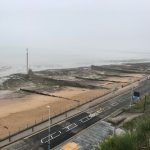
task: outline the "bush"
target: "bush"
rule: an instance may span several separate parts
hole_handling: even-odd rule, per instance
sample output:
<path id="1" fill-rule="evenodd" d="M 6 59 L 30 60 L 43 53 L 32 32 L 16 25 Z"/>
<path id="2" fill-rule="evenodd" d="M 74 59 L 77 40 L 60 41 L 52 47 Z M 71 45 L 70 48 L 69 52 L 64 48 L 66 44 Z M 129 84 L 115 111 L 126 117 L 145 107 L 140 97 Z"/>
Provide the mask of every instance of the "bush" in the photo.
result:
<path id="1" fill-rule="evenodd" d="M 134 126 L 129 124 L 126 124 L 130 126 L 130 131 L 125 134 L 118 136 L 112 136 L 106 139 L 101 143 L 99 144 L 98 149 L 99 150 L 140 150 L 144 148 L 146 150 L 150 150 L 150 115 L 147 115 L 142 118 L 143 117 L 141 117 L 131 122 L 135 125 Z"/>
<path id="2" fill-rule="evenodd" d="M 143 119 L 144 120 L 139 123 L 139 126 L 137 126 L 136 131 L 137 142 L 140 143 L 137 145 L 142 145 L 148 149 L 150 150 L 150 116 L 147 116 Z"/>
<path id="3" fill-rule="evenodd" d="M 119 136 L 114 136 L 103 141 L 99 146 L 99 150 L 135 150 L 136 148 L 135 139 L 133 135 L 129 133 Z"/>

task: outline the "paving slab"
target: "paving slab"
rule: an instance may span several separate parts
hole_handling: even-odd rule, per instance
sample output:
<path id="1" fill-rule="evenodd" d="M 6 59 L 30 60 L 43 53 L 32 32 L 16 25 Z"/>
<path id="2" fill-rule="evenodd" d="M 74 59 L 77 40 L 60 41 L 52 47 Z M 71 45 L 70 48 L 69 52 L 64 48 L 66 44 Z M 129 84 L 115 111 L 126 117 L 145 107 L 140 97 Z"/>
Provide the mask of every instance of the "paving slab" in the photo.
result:
<path id="1" fill-rule="evenodd" d="M 63 144 L 63 145 L 67 144 L 65 143 L 74 142 L 78 144 L 79 146 L 79 150 L 95 150 L 95 149 L 99 142 L 100 142 L 106 138 L 108 136 L 113 134 L 114 129 L 112 125 L 104 121 L 99 121 L 93 125 L 87 129 L 86 129 L 75 136 L 70 140 Z M 58 147 L 53 150 L 60 150 L 62 146 L 62 145 Z"/>

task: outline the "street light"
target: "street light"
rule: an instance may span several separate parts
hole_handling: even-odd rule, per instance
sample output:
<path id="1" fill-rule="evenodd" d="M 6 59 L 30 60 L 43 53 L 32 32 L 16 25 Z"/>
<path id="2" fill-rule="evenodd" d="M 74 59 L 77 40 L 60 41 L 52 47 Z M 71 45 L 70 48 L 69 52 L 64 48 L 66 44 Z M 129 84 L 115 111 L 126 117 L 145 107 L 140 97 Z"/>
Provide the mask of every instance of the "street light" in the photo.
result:
<path id="1" fill-rule="evenodd" d="M 133 96 L 134 86 L 132 86 L 131 93 L 130 106 L 130 110 L 132 105 L 133 100 Z"/>
<path id="2" fill-rule="evenodd" d="M 28 47 L 26 50 L 26 62 L 27 72 L 28 75 L 29 71 L 29 67 L 28 60 L 29 62 L 28 58 L 29 60 L 28 51 Z"/>
<path id="3" fill-rule="evenodd" d="M 131 110 L 131 108 L 133 99 L 133 93 L 134 87 L 133 82 L 134 82 L 132 78 L 130 78 L 131 86 L 132 86 L 131 91 L 130 104 L 129 106 Z"/>
<path id="4" fill-rule="evenodd" d="M 47 106 L 48 110 L 49 110 L 49 114 L 48 119 L 49 117 L 48 121 L 49 119 L 48 125 L 48 130 L 49 134 L 48 138 L 49 136 L 48 143 L 48 150 L 50 150 L 50 106 Z"/>

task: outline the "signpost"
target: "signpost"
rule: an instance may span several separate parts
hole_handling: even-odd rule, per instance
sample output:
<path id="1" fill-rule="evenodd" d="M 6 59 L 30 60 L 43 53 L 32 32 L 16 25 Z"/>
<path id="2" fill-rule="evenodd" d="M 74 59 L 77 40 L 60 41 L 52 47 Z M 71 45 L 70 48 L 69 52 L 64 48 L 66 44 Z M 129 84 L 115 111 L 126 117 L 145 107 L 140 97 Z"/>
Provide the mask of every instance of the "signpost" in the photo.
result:
<path id="1" fill-rule="evenodd" d="M 132 96 L 132 100 L 133 102 L 137 102 L 140 98 L 140 92 L 136 91 L 134 91 Z"/>

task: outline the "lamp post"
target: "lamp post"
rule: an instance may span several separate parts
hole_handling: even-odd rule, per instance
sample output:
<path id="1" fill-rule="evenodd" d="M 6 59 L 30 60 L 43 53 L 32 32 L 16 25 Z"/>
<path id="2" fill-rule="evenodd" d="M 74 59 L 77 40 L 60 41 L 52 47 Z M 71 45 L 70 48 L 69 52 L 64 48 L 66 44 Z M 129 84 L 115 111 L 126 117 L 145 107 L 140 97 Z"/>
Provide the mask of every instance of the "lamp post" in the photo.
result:
<path id="1" fill-rule="evenodd" d="M 142 107 L 144 107 L 143 112 L 145 112 L 146 108 L 146 102 L 147 96 L 145 96 L 144 106 Z"/>
<path id="2" fill-rule="evenodd" d="M 48 115 L 49 113 L 48 119 L 49 117 L 48 121 L 49 119 L 48 124 L 48 129 L 49 135 L 48 138 L 49 136 L 48 143 L 48 150 L 50 150 L 50 124 L 51 126 L 50 121 L 50 106 L 47 106 L 49 112 Z"/>
<path id="3" fill-rule="evenodd" d="M 28 47 L 26 50 L 26 63 L 27 71 L 27 75 L 29 73 L 29 69 L 28 58 Z"/>
<path id="4" fill-rule="evenodd" d="M 133 98 L 133 93 L 134 87 L 132 77 L 130 80 L 132 88 L 131 89 L 131 95 L 129 108 L 131 109 Z"/>
<path id="5" fill-rule="evenodd" d="M 133 98 L 133 93 L 134 87 L 132 85 L 131 94 L 130 105 L 130 109 L 131 109 Z"/>

